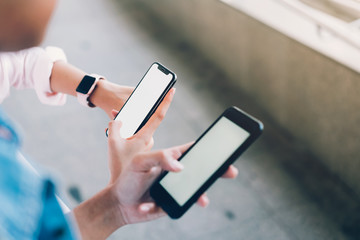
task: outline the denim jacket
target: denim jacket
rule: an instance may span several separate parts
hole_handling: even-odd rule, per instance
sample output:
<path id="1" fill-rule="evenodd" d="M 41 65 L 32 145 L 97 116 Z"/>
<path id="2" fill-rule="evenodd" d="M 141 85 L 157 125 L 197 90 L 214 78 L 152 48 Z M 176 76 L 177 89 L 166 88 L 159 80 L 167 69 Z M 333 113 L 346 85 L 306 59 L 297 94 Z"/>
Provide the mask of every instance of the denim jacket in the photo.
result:
<path id="1" fill-rule="evenodd" d="M 75 235 L 72 231 L 55 196 L 55 186 L 50 180 L 39 176 L 21 163 L 17 156 L 20 145 L 20 141 L 9 120 L 0 109 L 0 239 L 27 239 L 43 239 L 52 240 L 75 239 Z"/>

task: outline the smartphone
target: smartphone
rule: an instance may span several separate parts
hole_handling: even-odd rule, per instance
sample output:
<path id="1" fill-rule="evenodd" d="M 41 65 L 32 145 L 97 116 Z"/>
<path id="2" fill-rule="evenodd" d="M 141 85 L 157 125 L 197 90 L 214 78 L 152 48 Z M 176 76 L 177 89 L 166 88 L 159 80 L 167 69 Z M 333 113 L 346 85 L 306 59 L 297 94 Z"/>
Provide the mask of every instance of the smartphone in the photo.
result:
<path id="1" fill-rule="evenodd" d="M 154 62 L 147 71 L 132 93 L 118 113 L 114 120 L 118 120 L 122 122 L 122 126 L 120 130 L 120 134 L 122 138 L 128 138 L 132 136 L 136 133 L 143 127 L 153 114 L 168 92 L 172 88 L 176 81 L 176 74 L 158 62 Z M 108 129 L 105 134 L 108 135 Z"/>
<path id="2" fill-rule="evenodd" d="M 185 168 L 180 172 L 166 172 L 160 176 L 150 188 L 150 195 L 159 206 L 173 219 L 180 218 L 198 199 L 217 179 L 223 175 L 231 164 L 261 135 L 263 128 L 263 124 L 258 120 L 246 113 L 235 107 L 230 107 L 215 121 L 179 159 Z"/>

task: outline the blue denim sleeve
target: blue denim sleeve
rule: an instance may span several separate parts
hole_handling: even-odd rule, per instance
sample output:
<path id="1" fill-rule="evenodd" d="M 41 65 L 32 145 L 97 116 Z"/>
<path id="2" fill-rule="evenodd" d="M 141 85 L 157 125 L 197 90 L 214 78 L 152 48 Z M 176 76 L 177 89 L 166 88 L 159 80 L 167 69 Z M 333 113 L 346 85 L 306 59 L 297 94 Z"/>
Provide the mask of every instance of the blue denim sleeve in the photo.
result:
<path id="1" fill-rule="evenodd" d="M 50 180 L 42 178 L 22 164 L 18 159 L 17 154 L 19 150 L 19 140 L 13 128 L 9 123 L 10 122 L 0 110 L 0 239 L 32 239 L 62 240 L 75 239 L 75 235 L 72 231 L 67 221 L 55 196 L 55 186 Z"/>

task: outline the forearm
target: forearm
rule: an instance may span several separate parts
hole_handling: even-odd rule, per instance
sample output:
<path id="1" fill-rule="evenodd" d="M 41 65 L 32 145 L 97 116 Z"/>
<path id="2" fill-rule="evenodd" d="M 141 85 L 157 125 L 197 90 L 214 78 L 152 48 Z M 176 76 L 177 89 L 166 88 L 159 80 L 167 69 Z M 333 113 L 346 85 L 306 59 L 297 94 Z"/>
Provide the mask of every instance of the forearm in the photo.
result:
<path id="1" fill-rule="evenodd" d="M 84 202 L 74 209 L 74 215 L 81 234 L 82 235 L 82 239 L 87 240 L 95 239 L 97 240 L 101 239 L 105 239 L 111 235 L 115 231 L 119 228 L 125 225 L 124 221 L 121 214 L 117 200 L 111 193 L 110 188 L 107 188 L 102 191 L 90 199 Z"/>
<path id="2" fill-rule="evenodd" d="M 76 96 L 76 89 L 79 84 L 86 73 L 84 71 L 77 68 L 63 61 L 56 61 L 53 66 L 50 78 L 50 87 L 53 92 L 57 92 L 64 93 L 69 95 Z"/>

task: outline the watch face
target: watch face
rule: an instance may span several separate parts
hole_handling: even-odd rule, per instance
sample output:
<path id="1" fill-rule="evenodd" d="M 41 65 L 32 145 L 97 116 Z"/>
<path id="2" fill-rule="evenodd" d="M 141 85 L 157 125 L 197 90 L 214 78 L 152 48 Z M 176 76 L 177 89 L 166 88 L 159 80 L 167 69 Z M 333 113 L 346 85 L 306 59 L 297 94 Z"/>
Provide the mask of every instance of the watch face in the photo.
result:
<path id="1" fill-rule="evenodd" d="M 94 83 L 96 79 L 96 78 L 86 75 L 84 77 L 78 86 L 76 90 L 78 92 L 83 94 L 87 94 L 89 91 L 91 87 Z"/>

